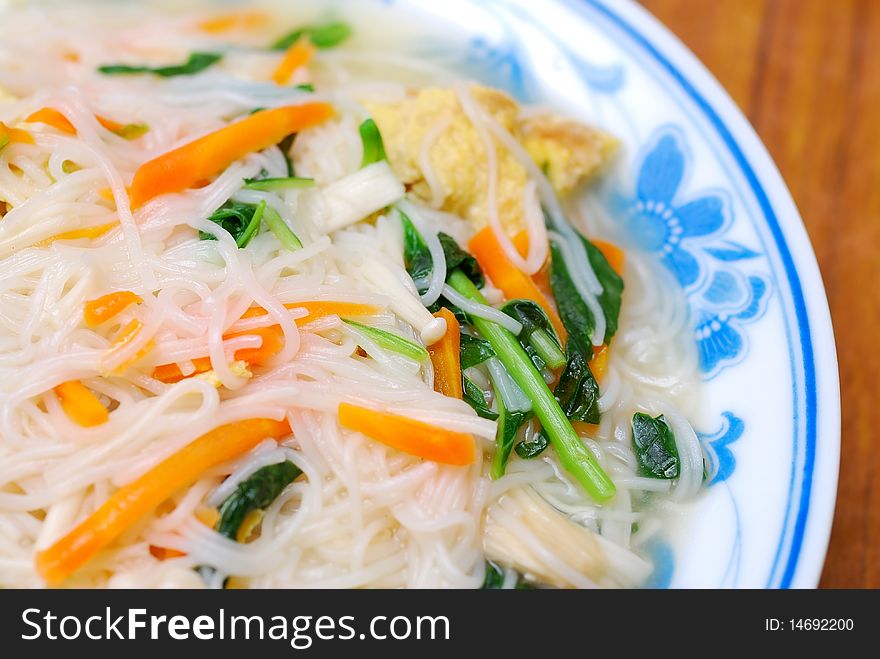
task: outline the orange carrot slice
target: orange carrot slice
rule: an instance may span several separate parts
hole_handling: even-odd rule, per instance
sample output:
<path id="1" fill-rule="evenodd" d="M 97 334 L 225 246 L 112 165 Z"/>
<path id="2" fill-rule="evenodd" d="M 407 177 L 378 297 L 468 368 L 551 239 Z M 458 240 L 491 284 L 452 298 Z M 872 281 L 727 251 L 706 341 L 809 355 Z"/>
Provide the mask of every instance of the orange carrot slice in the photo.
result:
<path id="1" fill-rule="evenodd" d="M 594 240 L 592 242 L 603 254 L 611 267 L 618 275 L 622 275 L 624 266 L 625 256 L 624 251 L 615 245 L 606 241 Z"/>
<path id="2" fill-rule="evenodd" d="M 78 380 L 72 380 L 56 386 L 54 390 L 64 411 L 71 420 L 83 427 L 93 427 L 105 423 L 109 417 L 108 411 L 94 394 Z"/>
<path id="3" fill-rule="evenodd" d="M 226 168 L 233 162 L 252 152 L 262 150 L 278 143 L 287 136 L 324 121 L 332 115 L 333 108 L 325 103 L 311 103 L 260 111 L 162 155 L 144 164 L 136 171 L 131 188 L 131 203 L 133 208 L 137 208 L 156 196 L 167 193 L 178 192 L 191 187 L 201 180 L 209 179 Z"/>
<path id="4" fill-rule="evenodd" d="M 593 351 L 593 358 L 590 360 L 589 365 L 591 371 L 598 382 L 601 383 L 607 368 L 609 346 L 603 344 L 602 346 L 594 346 Z"/>
<path id="5" fill-rule="evenodd" d="M 43 108 L 33 113 L 26 118 L 26 122 L 33 123 L 43 123 L 53 127 L 64 133 L 75 135 L 77 131 L 71 122 L 60 112 L 52 108 Z"/>
<path id="6" fill-rule="evenodd" d="M 446 396 L 461 399 L 463 395 L 461 366 L 460 361 L 460 324 L 452 312 L 445 308 L 441 308 L 434 316 L 445 320 L 447 327 L 446 334 L 438 341 L 428 347 L 434 371 L 434 389 Z"/>
<path id="7" fill-rule="evenodd" d="M 307 36 L 303 36 L 287 49 L 282 60 L 274 72 L 272 77 L 275 82 L 280 85 L 286 84 L 294 73 L 299 69 L 308 65 L 314 55 L 316 48 L 312 45 Z"/>
<path id="8" fill-rule="evenodd" d="M 10 127 L 0 121 L 0 150 L 9 143 L 19 143 L 34 144 L 34 140 L 31 134 L 24 130 Z"/>
<path id="9" fill-rule="evenodd" d="M 475 460 L 475 442 L 473 437 L 468 434 L 451 431 L 398 415 L 377 411 L 344 402 L 338 408 L 340 425 L 362 433 L 371 438 L 403 452 L 440 463 L 454 465 L 469 465 Z"/>
<path id="10" fill-rule="evenodd" d="M 506 299 L 529 299 L 540 305 L 547 314 L 561 340 L 565 341 L 567 334 L 557 312 L 546 296 L 540 291 L 530 277 L 517 268 L 505 255 L 491 228 L 487 226 L 472 237 L 468 245 L 471 252 L 494 285 L 504 293 Z"/>
<path id="11" fill-rule="evenodd" d="M 51 585 L 59 584 L 115 540 L 124 532 L 177 491 L 192 485 L 208 470 L 249 450 L 268 437 L 277 438 L 290 434 L 290 428 L 286 421 L 276 421 L 268 419 L 251 419 L 223 425 L 201 436 L 132 482 L 118 489 L 107 501 L 69 533 L 47 549 L 36 554 L 36 568 L 44 580 Z"/>
<path id="12" fill-rule="evenodd" d="M 251 29 L 260 27 L 268 22 L 268 16 L 262 12 L 254 11 L 244 11 L 242 12 L 232 13 L 220 15 L 202 21 L 198 24 L 198 28 L 205 32 L 213 34 L 217 34 L 230 31 L 234 29 Z"/>
<path id="13" fill-rule="evenodd" d="M 95 239 L 107 233 L 118 226 L 119 222 L 110 223 L 63 232 L 42 240 L 34 244 L 35 247 L 45 247 L 57 241 L 66 240 L 74 240 L 84 238 Z"/>
<path id="14" fill-rule="evenodd" d="M 130 291 L 116 291 L 86 302 L 83 313 L 86 325 L 92 328 L 96 327 L 116 316 L 126 308 L 132 304 L 138 304 L 143 302 L 142 298 L 136 294 Z"/>

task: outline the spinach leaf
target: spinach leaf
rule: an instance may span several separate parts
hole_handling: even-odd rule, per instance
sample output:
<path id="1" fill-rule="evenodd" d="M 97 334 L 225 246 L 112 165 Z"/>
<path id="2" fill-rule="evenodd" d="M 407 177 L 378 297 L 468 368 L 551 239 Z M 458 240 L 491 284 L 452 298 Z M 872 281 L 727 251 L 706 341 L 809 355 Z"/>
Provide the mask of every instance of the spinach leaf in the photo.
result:
<path id="1" fill-rule="evenodd" d="M 262 211 L 257 216 L 259 205 L 247 204 L 230 200 L 225 203 L 207 218 L 220 226 L 230 234 L 240 248 L 246 246 L 255 232 L 254 220 L 256 216 L 258 224 Z M 202 240 L 216 240 L 215 236 L 209 233 L 200 231 L 199 235 Z M 265 201 L 260 205 L 265 207 Z"/>
<path id="2" fill-rule="evenodd" d="M 217 531 L 227 537 L 234 540 L 241 525 L 251 511 L 264 509 L 272 503 L 290 483 L 303 472 L 289 460 L 280 463 L 266 466 L 255 472 L 238 486 L 219 508 L 220 517 L 217 526 Z"/>
<path id="3" fill-rule="evenodd" d="M 561 319 L 570 335 L 580 337 L 585 344 L 589 344 L 595 327 L 595 320 L 592 313 L 580 295 L 572 279 L 569 269 L 560 250 L 554 241 L 551 241 L 551 285 Z M 621 297 L 624 286 L 622 278 L 616 273 L 600 250 L 588 240 L 581 237 L 591 266 L 604 290 L 598 298 L 606 320 L 605 344 L 609 345 L 617 330 L 621 301 Z"/>
<path id="4" fill-rule="evenodd" d="M 486 575 L 481 589 L 501 589 L 504 583 L 505 577 L 503 568 L 495 563 L 487 560 L 486 563 Z M 521 574 L 517 573 L 517 578 L 513 589 L 521 590 L 527 590 L 535 588 L 527 583 Z"/>
<path id="5" fill-rule="evenodd" d="M 515 299 L 506 303 L 500 310 L 520 322 L 522 329 L 517 338 L 536 367 L 540 372 L 546 365 L 554 369 L 560 367 L 566 363 L 566 358 L 562 350 L 560 341 L 545 311 L 535 301 L 524 299 Z"/>
<path id="6" fill-rule="evenodd" d="M 191 75 L 201 72 L 222 59 L 222 54 L 216 53 L 194 52 L 189 55 L 188 60 L 183 64 L 158 67 L 152 67 L 144 65 L 133 65 L 117 64 L 105 65 L 98 67 L 98 71 L 106 75 L 125 75 L 149 73 L 163 77 L 172 77 L 184 75 Z"/>
<path id="7" fill-rule="evenodd" d="M 290 153 L 296 134 L 296 133 L 286 136 L 278 145 L 278 146 L 282 153 L 287 166 L 288 177 L 295 177 L 294 165 Z"/>
<path id="8" fill-rule="evenodd" d="M 513 445 L 515 437 L 520 428 L 531 416 L 531 411 L 512 411 L 507 409 L 496 387 L 495 394 L 496 403 L 499 411 L 498 415 L 496 435 L 496 448 L 490 472 L 492 478 L 496 480 L 504 475 L 506 467 Z"/>
<path id="9" fill-rule="evenodd" d="M 387 156 L 384 148 L 384 144 L 378 127 L 372 118 L 369 118 L 359 125 L 359 132 L 363 148 L 363 156 L 361 164 L 361 168 L 380 161 L 387 160 Z"/>
<path id="10" fill-rule="evenodd" d="M 467 377 L 462 375 L 463 387 L 463 398 L 476 412 L 479 416 L 490 420 L 494 420 L 498 418 L 498 414 L 491 410 L 487 404 L 482 389 Z"/>
<path id="11" fill-rule="evenodd" d="M 480 364 L 496 355 L 490 344 L 486 341 L 469 334 L 462 333 L 460 339 L 461 370 L 463 370 Z"/>
<path id="12" fill-rule="evenodd" d="M 336 46 L 348 38 L 352 32 L 351 27 L 346 23 L 338 21 L 320 25 L 307 26 L 293 30 L 273 43 L 272 50 L 286 50 L 303 36 L 308 36 L 311 43 L 318 48 L 330 48 Z"/>
<path id="13" fill-rule="evenodd" d="M 661 479 L 673 479 L 678 477 L 680 468 L 680 459 L 675 443 L 674 435 L 662 415 L 655 418 L 643 413 L 639 412 L 634 414 L 632 422 L 633 442 L 639 465 L 640 472 L 643 476 Z"/>
<path id="14" fill-rule="evenodd" d="M 433 269 L 433 260 L 429 250 L 423 238 L 411 220 L 404 212 L 399 210 L 399 213 L 403 227 L 404 239 L 404 260 L 407 271 L 414 282 L 423 282 L 428 280 Z M 427 288 L 419 288 L 419 294 L 423 295 Z"/>
<path id="15" fill-rule="evenodd" d="M 600 393 L 598 384 L 590 369 L 589 364 L 592 354 L 591 346 L 583 346 L 577 338 L 570 336 L 567 346 L 567 362 L 554 391 L 554 395 L 568 419 L 596 423 L 600 420 L 598 401 Z"/>
<path id="16" fill-rule="evenodd" d="M 485 283 L 484 277 L 481 269 L 475 258 L 465 251 L 461 249 L 455 240 L 447 234 L 442 232 L 438 232 L 438 238 L 442 246 L 446 262 L 447 272 L 449 275 L 457 268 L 461 270 L 478 288 L 482 288 Z"/>
<path id="17" fill-rule="evenodd" d="M 433 259 L 424 239 L 409 217 L 402 211 L 398 209 L 403 227 L 404 235 L 404 261 L 408 273 L 414 281 L 427 281 L 433 270 Z M 460 248 L 456 241 L 450 235 L 438 231 L 438 238 L 442 247 L 446 263 L 447 273 L 452 273 L 455 268 L 460 268 L 479 288 L 485 284 L 483 274 L 475 258 Z M 422 295 L 427 288 L 419 291 Z"/>
<path id="18" fill-rule="evenodd" d="M 518 456 L 523 459 L 531 459 L 537 457 L 546 449 L 549 444 L 549 440 L 543 431 L 533 440 L 528 442 L 523 441 L 516 445 L 515 450 Z"/>

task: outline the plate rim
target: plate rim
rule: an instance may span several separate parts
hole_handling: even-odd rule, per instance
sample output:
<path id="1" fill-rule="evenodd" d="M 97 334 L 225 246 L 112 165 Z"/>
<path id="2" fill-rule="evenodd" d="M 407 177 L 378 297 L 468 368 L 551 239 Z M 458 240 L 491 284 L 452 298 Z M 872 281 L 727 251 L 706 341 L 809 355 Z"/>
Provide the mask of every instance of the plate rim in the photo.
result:
<path id="1" fill-rule="evenodd" d="M 693 52 L 649 11 L 634 0 L 559 0 L 562 4 L 581 11 L 586 6 L 598 12 L 623 32 L 669 75 L 712 128 L 745 179 L 760 208 L 779 254 L 795 313 L 796 329 L 804 361 L 805 431 L 806 444 L 800 496 L 794 521 L 789 554 L 783 565 L 779 565 L 781 543 L 766 587 L 780 570 L 779 588 L 816 588 L 819 582 L 827 553 L 836 506 L 840 453 L 840 390 L 836 347 L 826 291 L 814 250 L 801 215 L 774 160 L 749 121 L 724 88 Z"/>

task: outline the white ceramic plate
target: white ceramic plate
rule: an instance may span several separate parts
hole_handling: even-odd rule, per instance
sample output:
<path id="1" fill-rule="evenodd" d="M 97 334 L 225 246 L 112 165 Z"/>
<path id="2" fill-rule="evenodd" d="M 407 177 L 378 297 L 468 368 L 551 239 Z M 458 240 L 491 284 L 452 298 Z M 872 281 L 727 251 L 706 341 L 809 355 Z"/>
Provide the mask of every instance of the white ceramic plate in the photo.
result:
<path id="1" fill-rule="evenodd" d="M 822 282 L 803 224 L 775 165 L 745 119 L 718 83 L 683 45 L 638 5 L 628 0 L 442 0 L 376 0 L 368 15 L 381 22 L 383 12 L 412 12 L 428 18 L 430 27 L 415 46 L 423 53 L 464 68 L 485 82 L 506 89 L 524 101 L 557 103 L 619 136 L 625 147 L 624 162 L 604 185 L 632 245 L 654 253 L 678 280 L 692 312 L 704 386 L 704 414 L 696 420 L 710 465 L 709 489 L 695 506 L 684 529 L 653 549 L 657 568 L 650 585 L 680 587 L 816 587 L 821 572 L 834 508 L 839 456 L 839 394 L 834 340 Z"/>

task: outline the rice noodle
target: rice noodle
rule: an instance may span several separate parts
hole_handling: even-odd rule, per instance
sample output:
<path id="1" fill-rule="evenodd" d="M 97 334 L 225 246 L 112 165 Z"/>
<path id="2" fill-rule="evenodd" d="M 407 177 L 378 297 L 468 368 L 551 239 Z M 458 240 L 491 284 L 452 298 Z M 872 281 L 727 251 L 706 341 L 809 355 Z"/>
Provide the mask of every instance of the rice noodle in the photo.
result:
<path id="1" fill-rule="evenodd" d="M 503 327 L 515 335 L 517 335 L 522 331 L 522 327 L 521 323 L 503 312 L 486 305 L 478 303 L 466 298 L 448 285 L 444 285 L 442 296 L 454 304 L 467 314 L 494 322 Z"/>
<path id="2" fill-rule="evenodd" d="M 427 307 L 433 305 L 441 295 L 446 277 L 446 263 L 444 253 L 436 232 L 429 229 L 421 219 L 418 209 L 412 204 L 405 200 L 397 204 L 408 216 L 425 241 L 432 259 L 432 270 L 426 292 L 420 296 L 421 303 Z"/>
<path id="3" fill-rule="evenodd" d="M 599 401 L 601 422 L 580 433 L 582 442 L 617 485 L 618 496 L 603 506 L 590 499 L 550 451 L 528 461 L 513 453 L 501 479 L 487 476 L 498 426 L 461 400 L 434 392 L 434 366 L 394 354 L 348 323 L 341 303 L 361 305 L 355 320 L 429 346 L 446 335 L 446 323 L 426 310 L 442 296 L 471 316 L 486 318 L 519 335 L 522 325 L 496 308 L 504 293 L 487 285 L 485 306 L 465 299 L 444 283 L 448 273 L 438 230 L 466 245 L 475 227 L 441 207 L 450 194 L 431 167 L 431 148 L 448 138 L 449 117 L 433 123 L 414 153 L 432 196 L 429 204 L 404 199 L 405 189 L 387 162 L 362 168 L 358 129 L 366 101 L 400 102 L 414 86 L 451 86 L 482 142 L 488 179 L 487 219 L 511 263 L 531 275 L 546 261 L 548 241 L 542 206 L 579 291 L 597 320 L 592 342 L 601 344 L 606 323 L 597 299 L 602 290 L 566 217 L 587 235 L 620 240 L 615 222 L 590 195 L 562 202 L 521 145 L 480 106 L 460 76 L 433 62 L 389 50 L 388 35 L 360 35 L 357 48 L 321 49 L 303 79 L 315 80 L 316 94 L 264 81 L 279 56 L 264 49 L 276 35 L 257 31 L 230 45 L 228 35 L 204 35 L 193 27 L 213 9 L 161 10 L 148 3 L 21 3 L 0 10 L 5 34 L 0 46 L 0 98 L 7 90 L 15 98 L 0 102 L 0 122 L 30 131 L 35 143 L 9 143 L 0 154 L 0 451 L 0 587 L 42 587 L 33 554 L 50 547 L 123 487 L 217 426 L 254 418 L 287 419 L 292 432 L 207 471 L 148 515 L 64 582 L 73 587 L 222 587 L 227 577 L 246 587 L 480 587 L 488 558 L 543 575 L 550 584 L 582 587 L 639 585 L 651 571 L 644 544 L 668 528 L 665 516 L 698 492 L 702 481 L 702 447 L 689 422 L 699 410 L 698 363 L 686 302 L 666 269 L 638 250 L 627 250 L 626 293 Z M 288 176 L 286 155 L 276 146 L 240 158 L 201 187 L 156 197 L 132 212 L 127 187 L 141 164 L 262 107 L 293 105 L 308 101 L 331 101 L 337 116 L 298 135 L 290 153 L 298 175 L 316 178 L 314 188 L 273 192 L 244 189 L 244 178 Z M 478 455 L 472 465 L 457 467 L 420 459 L 340 425 L 336 410 L 343 400 L 473 436 Z M 259 468 L 289 460 L 303 471 L 266 509 L 253 542 L 235 543 L 201 521 L 206 507 L 217 507 Z M 675 435 L 682 471 L 675 482 L 640 477 L 631 439 L 631 417 L 638 409 L 664 415 Z M 274 208 L 304 245 L 292 252 L 263 226 L 244 250 L 210 216 L 228 200 Z M 505 148 L 529 174 L 521 196 L 530 249 L 523 259 L 502 230 L 498 215 L 498 156 Z M 176 78 L 100 75 L 96 67 L 112 62 L 184 62 L 189 52 L 208 49 L 223 52 L 223 60 L 200 74 Z M 385 208 L 397 202 L 424 238 L 434 266 L 421 296 L 405 268 L 400 221 Z M 530 402 L 496 358 L 466 372 L 494 405 L 493 381 L 507 409 L 530 410 Z M 110 412 L 107 422 L 84 428 L 74 421 L 53 388 L 72 379 L 82 382 Z M 142 300 L 97 327 L 84 323 L 85 302 L 119 291 L 132 291 Z M 24 118 L 42 107 L 56 108 L 73 124 L 75 136 Z M 139 139 L 127 140 L 100 125 L 97 116 L 150 127 Z M 299 24 L 290 7 L 278 2 L 275 26 Z M 353 3 L 346 4 L 357 28 L 378 22 Z M 130 324 L 141 326 L 129 342 L 113 347 L 117 336 Z M 515 440 L 533 441 L 541 428 L 531 421 Z M 178 549 L 186 555 L 159 561 L 154 548 Z M 267 348 L 277 338 L 277 352 L 259 361 L 247 354 Z M 507 568 L 503 584 L 512 587 L 519 575 Z M 69 231 L 93 230 L 93 237 L 70 238 Z M 569 540 L 563 553 L 550 527 Z M 207 580 L 194 570 L 198 565 L 213 568 Z M 658 505 L 643 505 L 646 491 Z"/>

